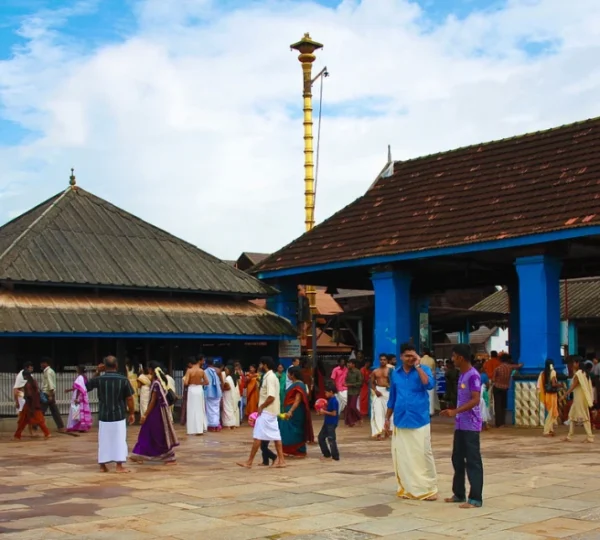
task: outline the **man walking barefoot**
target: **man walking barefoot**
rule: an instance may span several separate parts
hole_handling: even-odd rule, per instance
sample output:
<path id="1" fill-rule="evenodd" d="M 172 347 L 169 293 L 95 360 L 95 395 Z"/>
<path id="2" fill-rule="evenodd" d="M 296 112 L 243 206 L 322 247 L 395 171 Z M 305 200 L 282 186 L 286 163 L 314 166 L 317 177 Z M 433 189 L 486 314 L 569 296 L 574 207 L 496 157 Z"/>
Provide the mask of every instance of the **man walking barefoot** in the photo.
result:
<path id="1" fill-rule="evenodd" d="M 86 385 L 88 391 L 97 390 L 99 403 L 98 460 L 101 472 L 108 472 L 107 463 L 116 462 L 116 471 L 120 473 L 130 472 L 122 466 L 127 461 L 128 451 L 126 436 L 126 426 L 127 408 L 129 412 L 129 424 L 133 424 L 135 420 L 135 407 L 132 388 L 127 378 L 117 372 L 118 364 L 117 359 L 113 356 L 107 356 L 103 362 L 103 366 L 99 366 L 96 376 L 88 381 Z"/>
<path id="2" fill-rule="evenodd" d="M 247 462 L 238 462 L 237 465 L 246 468 L 251 468 L 255 457 L 263 441 L 269 442 L 273 440 L 277 453 L 277 459 L 273 462 L 273 467 L 278 468 L 282 468 L 286 466 L 284 459 L 281 438 L 278 421 L 278 415 L 280 412 L 280 388 L 279 381 L 274 372 L 275 363 L 272 357 L 262 357 L 260 361 L 264 374 L 260 387 L 259 398 L 258 417 L 255 424 L 253 434 L 253 446 Z"/>

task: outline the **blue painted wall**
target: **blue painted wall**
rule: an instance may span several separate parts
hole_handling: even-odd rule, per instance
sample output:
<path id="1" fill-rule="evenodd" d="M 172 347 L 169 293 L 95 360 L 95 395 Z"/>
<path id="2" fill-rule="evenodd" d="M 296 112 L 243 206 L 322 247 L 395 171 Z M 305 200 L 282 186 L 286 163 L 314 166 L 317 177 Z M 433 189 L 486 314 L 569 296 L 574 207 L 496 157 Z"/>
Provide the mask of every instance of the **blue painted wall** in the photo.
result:
<path id="1" fill-rule="evenodd" d="M 519 308 L 520 362 L 524 364 L 523 373 L 537 373 L 542 369 L 547 358 L 553 358 L 557 363 L 561 356 L 560 329 L 561 314 L 560 309 L 560 292 L 559 285 L 561 266 L 561 261 L 548 256 L 531 256 L 517 259 L 515 263 L 519 280 Z"/>
<path id="2" fill-rule="evenodd" d="M 570 320 L 568 322 L 568 355 L 574 355 L 578 354 L 578 332 L 577 325 L 576 321 Z"/>
<path id="3" fill-rule="evenodd" d="M 509 316 L 509 352 L 515 361 L 520 362 L 520 315 L 519 292 L 518 284 L 508 288 L 509 304 L 510 313 Z"/>

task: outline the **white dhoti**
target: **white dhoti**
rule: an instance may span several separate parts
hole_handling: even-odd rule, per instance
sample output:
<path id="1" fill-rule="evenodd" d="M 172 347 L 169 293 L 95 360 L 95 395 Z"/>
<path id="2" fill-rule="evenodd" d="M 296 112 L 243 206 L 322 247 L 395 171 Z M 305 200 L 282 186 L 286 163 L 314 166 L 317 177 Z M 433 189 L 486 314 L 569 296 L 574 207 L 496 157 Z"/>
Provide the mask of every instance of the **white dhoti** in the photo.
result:
<path id="1" fill-rule="evenodd" d="M 343 390 L 345 391 L 339 391 L 336 396 L 338 401 L 339 407 L 338 415 L 339 414 L 341 414 L 345 409 L 348 401 L 348 397 L 347 390 Z"/>
<path id="2" fill-rule="evenodd" d="M 22 412 L 23 409 L 26 402 L 25 398 L 20 396 L 17 398 L 19 404 L 18 413 Z"/>
<path id="3" fill-rule="evenodd" d="M 377 437 L 383 435 L 385 430 L 384 429 L 385 420 L 387 409 L 387 405 L 389 397 L 389 389 L 381 386 L 376 386 L 376 390 L 382 395 L 378 398 L 375 392 L 371 392 L 371 428 L 373 437 Z"/>
<path id="4" fill-rule="evenodd" d="M 266 441 L 281 441 L 281 436 L 277 416 L 266 412 L 261 413 L 256 420 L 253 432 L 253 437 L 255 440 Z"/>
<path id="5" fill-rule="evenodd" d="M 398 485 L 397 496 L 404 498 L 422 500 L 438 494 L 436 469 L 432 450 L 430 425 L 428 424 L 420 428 L 410 429 L 394 427 L 392 441 L 392 457 Z"/>
<path id="6" fill-rule="evenodd" d="M 122 420 L 115 422 L 99 422 L 98 439 L 98 464 L 105 464 L 113 462 L 119 463 L 123 463 L 127 461 L 128 454 L 126 420 Z"/>
<path id="7" fill-rule="evenodd" d="M 188 389 L 186 409 L 186 429 L 188 435 L 193 435 L 202 434 L 207 431 L 207 420 L 205 410 L 204 387 L 200 385 L 189 385 Z"/>
<path id="8" fill-rule="evenodd" d="M 205 398 L 207 424 L 209 428 L 219 428 L 221 425 L 220 420 L 221 398 Z"/>

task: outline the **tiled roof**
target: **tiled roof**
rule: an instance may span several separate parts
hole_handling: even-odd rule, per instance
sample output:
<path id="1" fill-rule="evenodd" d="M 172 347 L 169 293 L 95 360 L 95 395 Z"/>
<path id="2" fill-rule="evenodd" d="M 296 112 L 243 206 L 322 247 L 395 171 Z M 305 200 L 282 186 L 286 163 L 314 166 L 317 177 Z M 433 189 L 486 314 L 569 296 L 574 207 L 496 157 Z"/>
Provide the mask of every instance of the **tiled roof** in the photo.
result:
<path id="1" fill-rule="evenodd" d="M 271 254 L 267 253 L 263 253 L 247 252 L 243 252 L 242 255 L 246 256 L 250 261 L 251 262 L 256 265 L 257 264 L 261 262 L 265 259 Z"/>
<path id="2" fill-rule="evenodd" d="M 469 343 L 473 345 L 484 344 L 496 333 L 498 329 L 497 327 L 489 328 L 485 326 L 481 326 L 477 329 L 469 333 Z M 457 344 L 459 335 L 458 333 L 449 333 L 447 335 L 449 339 L 451 344 Z"/>
<path id="3" fill-rule="evenodd" d="M 560 293 L 561 317 L 572 319 L 600 318 L 600 277 L 593 278 L 569 279 L 565 287 L 565 281 L 561 281 L 560 288 Z M 501 290 L 491 295 L 475 305 L 471 309 L 475 311 L 481 311 L 508 314 L 510 310 L 508 294 L 506 290 Z M 566 310 L 568 301 L 568 315 Z"/>
<path id="4" fill-rule="evenodd" d="M 101 334 L 124 333 L 147 334 L 186 334 L 191 335 L 206 334 L 262 336 L 294 336 L 296 331 L 289 322 L 273 313 L 255 306 L 251 302 L 227 300 L 214 297 L 206 298 L 187 297 L 183 299 L 160 297 L 97 297 L 79 293 L 45 294 L 26 292 L 13 292 L 0 290 L 0 336 L 4 333 L 97 333 Z"/>
<path id="5" fill-rule="evenodd" d="M 211 255 L 151 225 L 80 188 L 69 188 L 0 228 L 0 280 L 27 282 L 175 290 L 259 296 L 264 296 L 274 293 L 272 288 Z"/>
<path id="6" fill-rule="evenodd" d="M 370 256 L 389 255 L 510 238 L 539 233 L 599 224 L 600 175 L 600 117 L 553 129 L 394 163 L 394 173 L 389 176 L 383 176 L 360 198 L 265 260 L 252 271 L 258 272 L 364 258 Z"/>

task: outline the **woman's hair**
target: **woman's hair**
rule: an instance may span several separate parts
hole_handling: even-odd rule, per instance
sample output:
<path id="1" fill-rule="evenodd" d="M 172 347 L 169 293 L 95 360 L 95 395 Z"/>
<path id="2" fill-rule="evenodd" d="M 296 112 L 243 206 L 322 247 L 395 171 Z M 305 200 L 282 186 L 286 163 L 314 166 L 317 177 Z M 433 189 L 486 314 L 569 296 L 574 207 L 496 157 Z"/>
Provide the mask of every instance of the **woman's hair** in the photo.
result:
<path id="1" fill-rule="evenodd" d="M 544 374 L 544 382 L 545 384 L 549 384 L 551 380 L 550 378 L 552 369 L 553 369 L 554 365 L 554 361 L 551 359 L 547 359 L 545 363 Z"/>
<path id="2" fill-rule="evenodd" d="M 150 362 L 148 367 L 154 371 L 160 378 L 162 382 L 166 387 L 168 384 L 168 380 L 164 372 L 160 363 L 155 361 L 151 361 L 153 362 Z"/>
<path id="3" fill-rule="evenodd" d="M 234 366 L 230 364 L 228 364 L 225 368 L 229 373 L 233 380 L 235 385 L 238 386 L 239 376 L 236 372 Z"/>
<path id="4" fill-rule="evenodd" d="M 302 378 L 301 368 L 297 366 L 293 366 L 289 368 L 288 373 L 289 376 L 296 380 L 301 380 Z"/>
<path id="5" fill-rule="evenodd" d="M 79 375 L 85 375 L 85 370 L 86 372 L 85 365 L 81 364 L 77 366 L 76 370 Z"/>

